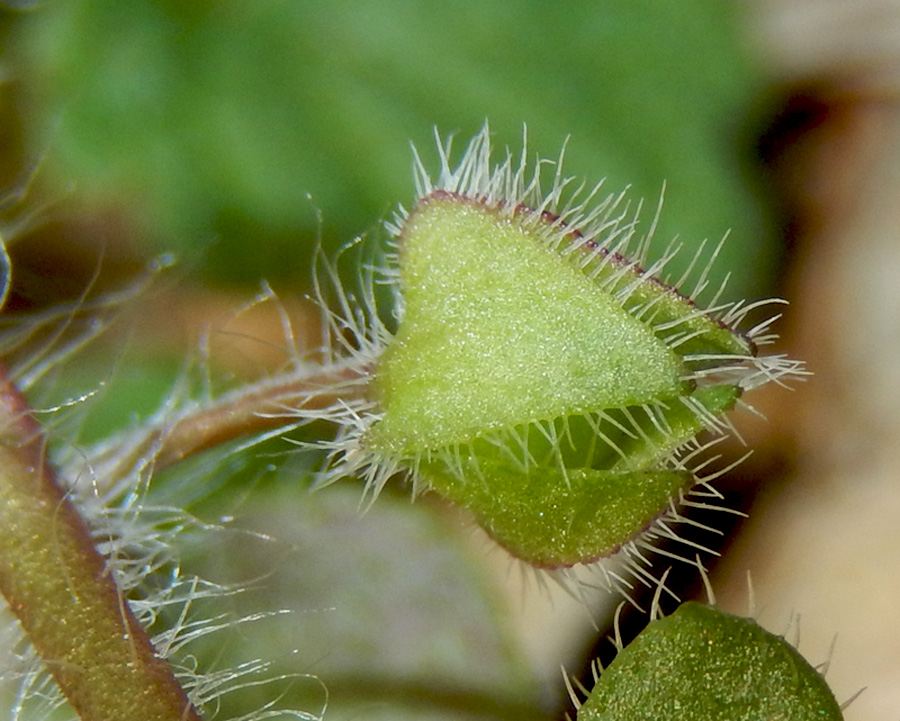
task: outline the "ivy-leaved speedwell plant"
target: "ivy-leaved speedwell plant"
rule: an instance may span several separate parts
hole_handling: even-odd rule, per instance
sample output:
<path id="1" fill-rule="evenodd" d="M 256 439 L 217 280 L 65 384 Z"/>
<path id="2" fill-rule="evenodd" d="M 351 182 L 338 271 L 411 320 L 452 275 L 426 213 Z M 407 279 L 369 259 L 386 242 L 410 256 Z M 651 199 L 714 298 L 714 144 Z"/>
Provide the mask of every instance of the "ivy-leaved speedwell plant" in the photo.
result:
<path id="1" fill-rule="evenodd" d="M 358 339 L 352 347 L 364 389 L 355 408 L 341 402 L 323 413 L 342 424 L 324 480 L 361 474 L 373 496 L 396 474 L 409 480 L 414 494 L 430 490 L 471 511 L 484 530 L 518 559 L 555 573 L 621 552 L 635 577 L 647 576 L 645 555 L 655 535 L 678 539 L 679 505 L 709 505 L 716 496 L 708 450 L 731 429 L 725 414 L 756 386 L 804 373 L 801 363 L 759 351 L 772 340 L 769 319 L 748 328 L 742 327 L 754 304 L 718 302 L 723 288 L 706 292 L 711 259 L 697 257 L 686 275 L 672 283 L 664 273 L 677 248 L 670 248 L 659 261 L 647 266 L 650 235 L 638 236 L 637 211 L 630 210 L 623 194 L 602 196 L 600 185 L 586 191 L 562 175 L 562 159 L 529 163 L 524 149 L 517 162 L 509 152 L 494 165 L 486 126 L 454 167 L 449 144 L 439 145 L 441 168 L 436 180 L 416 160 L 417 198 L 410 211 L 401 210 L 389 225 L 393 249 L 371 276 L 363 308 L 342 296 L 342 312 L 329 316 L 336 338 L 353 328 Z M 701 719 L 841 719 L 841 711 L 822 678 L 787 642 L 744 620 L 698 604 L 686 604 L 670 617 L 655 620 L 603 675 L 577 715 L 583 721 L 668 718 Z M 379 279 L 392 289 L 395 328 L 388 330 L 374 304 Z M 554 168 L 548 191 L 540 186 L 548 165 Z"/>
<path id="2" fill-rule="evenodd" d="M 520 561 L 564 578 L 573 565 L 591 565 L 620 552 L 633 576 L 650 580 L 648 552 L 659 535 L 676 539 L 681 506 L 715 506 L 719 497 L 710 483 L 718 473 L 710 448 L 731 430 L 725 414 L 752 388 L 803 373 L 801 363 L 759 351 L 771 341 L 770 319 L 744 328 L 756 304 L 719 301 L 721 289 L 707 287 L 711 259 L 698 256 L 682 278 L 666 278 L 666 264 L 678 250 L 671 246 L 659 261 L 647 263 L 651 231 L 643 235 L 624 193 L 604 196 L 601 186 L 585 189 L 563 175 L 562 160 L 533 162 L 507 153 L 495 163 L 486 126 L 454 165 L 449 144 L 439 144 L 441 169 L 434 179 L 416 162 L 417 199 L 390 222 L 390 248 L 359 269 L 363 280 L 354 293 L 344 288 L 333 265 L 323 263 L 317 281 L 326 325 L 326 356 L 213 401 L 166 409 L 151 423 L 83 454 L 95 493 L 109 503 L 131 503 L 152 474 L 235 436 L 323 420 L 338 426 L 333 436 L 303 443 L 327 452 L 319 487 L 352 475 L 363 478 L 369 502 L 394 478 L 408 481 L 414 494 L 432 492 L 468 510 L 485 531 Z M 688 719 L 731 718 L 718 712 L 739 703 L 747 720 L 769 718 L 771 707 L 739 686 L 748 667 L 710 656 L 708 668 L 685 641 L 705 632 L 706 646 L 729 656 L 762 660 L 753 673 L 778 672 L 785 680 L 784 719 L 838 719 L 841 713 L 813 668 L 796 662 L 785 642 L 735 626 L 728 618 L 688 607 L 650 625 L 639 648 L 663 648 L 660 675 L 730 673 L 713 679 L 709 695 L 695 694 Z M 630 674 L 646 686 L 643 650 L 617 659 L 578 714 L 583 719 L 653 718 L 663 686 L 644 698 L 631 690 Z M 27 633 L 53 637 L 83 664 L 92 659 L 90 617 L 64 611 L 73 601 L 64 583 L 55 585 L 52 624 L 38 612 Z M 82 712 L 84 718 L 130 718 L 135 706 L 117 707 L 114 685 L 98 670 L 110 706 Z M 55 674 L 72 703 L 85 695 L 85 674 Z M 166 708 L 202 708 L 208 699 L 189 688 L 186 695 L 173 691 Z M 130 643 L 117 617 L 104 642 L 127 656 Z M 33 560 L 9 565 L 13 584 L 19 567 L 41 574 L 39 551 Z M 780 672 L 769 658 L 782 654 L 791 660 Z M 687 660 L 679 667 L 669 643 L 683 649 Z M 78 572 L 91 582 L 95 557 Z M 47 517 L 47 542 L 52 544 L 53 518 Z M 143 577 L 133 577 L 128 588 L 138 588 Z"/>
<path id="3" fill-rule="evenodd" d="M 417 200 L 410 211 L 400 211 L 390 225 L 393 249 L 370 282 L 386 281 L 393 291 L 396 329 L 389 332 L 372 306 L 331 316 L 336 336 L 355 328 L 364 393 L 353 413 L 343 402 L 331 409 L 343 428 L 333 448 L 327 479 L 362 473 L 373 495 L 395 474 L 409 478 L 414 493 L 431 490 L 471 511 L 486 531 L 515 556 L 541 568 L 558 569 L 592 562 L 621 550 L 637 560 L 653 534 L 673 535 L 671 524 L 679 519 L 678 506 L 714 498 L 706 450 L 731 428 L 724 416 L 748 389 L 799 372 L 800 365 L 783 357 L 761 355 L 757 349 L 771 340 L 768 321 L 741 331 L 741 324 L 752 305 L 720 303 L 716 292 L 706 307 L 697 304 L 706 289 L 710 261 L 699 258 L 690 291 L 682 291 L 691 274 L 670 285 L 664 270 L 676 248 L 645 268 L 650 236 L 638 237 L 637 215 L 622 194 L 601 196 L 601 185 L 586 191 L 562 175 L 561 161 L 529 164 L 525 152 L 517 162 L 509 153 L 494 165 L 487 127 L 472 141 L 456 167 L 451 164 L 449 143 L 440 148 L 441 170 L 436 180 L 417 162 Z M 548 191 L 540 187 L 549 165 L 554 167 Z M 703 431 L 713 432 L 712 440 L 697 440 Z"/>

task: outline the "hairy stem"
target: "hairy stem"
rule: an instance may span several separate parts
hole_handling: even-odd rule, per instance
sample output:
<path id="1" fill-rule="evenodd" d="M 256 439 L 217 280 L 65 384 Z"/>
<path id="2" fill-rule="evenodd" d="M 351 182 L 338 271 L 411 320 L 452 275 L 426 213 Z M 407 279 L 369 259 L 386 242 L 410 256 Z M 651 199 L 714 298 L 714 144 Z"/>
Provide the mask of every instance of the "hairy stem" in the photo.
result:
<path id="1" fill-rule="evenodd" d="M 350 401 L 361 396 L 365 383 L 364 371 L 354 366 L 327 367 L 314 374 L 287 374 L 269 379 L 256 385 L 244 387 L 209 404 L 190 408 L 140 428 L 89 457 L 94 476 L 101 484 L 110 485 L 147 465 L 157 472 L 195 454 L 243 436 L 278 428 L 295 426 L 314 417 L 315 412 L 342 400 Z"/>
<path id="2" fill-rule="evenodd" d="M 47 461 L 44 437 L 23 396 L 0 367 L 0 529 L 0 590 L 38 653 L 79 716 L 86 721 L 200 720 L 166 662 L 157 655 L 150 639 L 131 612 L 92 541 L 89 529 L 58 483 L 56 473 Z"/>

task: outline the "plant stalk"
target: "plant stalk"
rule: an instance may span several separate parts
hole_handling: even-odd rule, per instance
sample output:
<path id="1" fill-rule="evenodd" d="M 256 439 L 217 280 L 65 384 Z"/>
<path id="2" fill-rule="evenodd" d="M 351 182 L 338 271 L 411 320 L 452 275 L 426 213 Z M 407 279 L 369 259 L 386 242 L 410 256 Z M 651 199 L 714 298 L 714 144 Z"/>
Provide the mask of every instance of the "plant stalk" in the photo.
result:
<path id="1" fill-rule="evenodd" d="M 0 366 L 0 529 L 0 591 L 67 699 L 83 721 L 192 721 L 200 719 L 165 660 L 159 657 L 150 640 L 119 591 L 103 557 L 96 551 L 89 529 L 58 483 L 56 474 L 47 459 L 45 438 L 24 397 Z"/>
<path id="2" fill-rule="evenodd" d="M 365 389 L 366 371 L 352 365 L 325 368 L 314 374 L 285 374 L 233 392 L 207 405 L 192 407 L 137 429 L 94 453 L 89 453 L 90 466 L 97 481 L 106 487 L 145 467 L 158 472 L 198 453 L 238 438 L 278 428 L 288 428 L 315 418 L 315 413 L 341 400 L 349 402 L 360 397 Z"/>

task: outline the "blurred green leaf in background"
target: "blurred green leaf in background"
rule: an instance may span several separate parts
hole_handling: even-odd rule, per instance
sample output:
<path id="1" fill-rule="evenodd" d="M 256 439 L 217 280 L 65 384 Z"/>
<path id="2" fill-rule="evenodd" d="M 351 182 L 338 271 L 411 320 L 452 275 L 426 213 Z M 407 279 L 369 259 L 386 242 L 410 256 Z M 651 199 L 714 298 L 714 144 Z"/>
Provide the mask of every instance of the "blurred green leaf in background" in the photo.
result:
<path id="1" fill-rule="evenodd" d="M 72 0 L 46 3 L 24 17 L 15 33 L 15 68 L 28 100 L 27 140 L 35 154 L 49 151 L 51 173 L 60 183 L 71 184 L 91 206 L 124 214 L 155 246 L 203 258 L 214 278 L 249 280 L 304 277 L 311 244 L 320 232 L 332 247 L 374 227 L 398 203 L 412 199 L 410 140 L 429 161 L 433 128 L 468 138 L 488 119 L 497 145 L 517 147 L 527 124 L 531 153 L 553 157 L 569 135 L 567 173 L 593 181 L 606 177 L 611 192 L 632 184 L 634 199 L 645 198 L 648 224 L 664 182 L 668 185 L 656 251 L 677 234 L 687 245 L 733 232 L 718 268 L 742 268 L 728 295 L 764 295 L 774 255 L 766 220 L 742 166 L 748 113 L 762 89 L 762 79 L 741 53 L 735 6 L 715 1 L 616 0 L 560 6 L 534 0 L 427 3 L 273 0 L 178 3 L 146 0 Z"/>

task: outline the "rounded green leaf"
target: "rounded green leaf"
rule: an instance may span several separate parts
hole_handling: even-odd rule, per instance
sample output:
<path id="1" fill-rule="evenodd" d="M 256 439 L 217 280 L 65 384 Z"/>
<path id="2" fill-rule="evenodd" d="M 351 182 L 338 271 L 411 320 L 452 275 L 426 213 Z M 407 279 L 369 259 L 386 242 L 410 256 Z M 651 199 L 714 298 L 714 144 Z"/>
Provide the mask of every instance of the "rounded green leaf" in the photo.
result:
<path id="1" fill-rule="evenodd" d="M 609 472 L 590 469 L 570 469 L 543 468 L 524 476 L 520 469 L 507 465 L 482 465 L 481 476 L 460 487 L 442 466 L 422 468 L 422 473 L 429 484 L 473 511 L 485 531 L 514 555 L 538 567 L 554 568 L 588 562 L 614 554 L 623 543 L 647 528 L 672 497 L 693 484 L 693 475 L 684 471 Z"/>
<path id="2" fill-rule="evenodd" d="M 666 719 L 686 721 L 842 721 L 841 710 L 822 676 L 785 640 L 764 630 L 752 620 L 733 616 L 708 606 L 691 602 L 683 604 L 673 615 L 652 622 L 602 673 L 596 686 L 577 714 L 577 721 L 658 721 Z"/>
<path id="3" fill-rule="evenodd" d="M 521 435 L 503 435 L 473 443 L 469 449 L 419 462 L 418 476 L 426 485 L 472 511 L 485 531 L 515 556 L 536 566 L 550 568 L 585 563 L 610 555 L 651 526 L 675 498 L 695 484 L 694 474 L 684 469 L 669 469 L 658 464 L 672 449 L 698 433 L 703 426 L 696 413 L 676 401 L 663 416 L 664 432 L 647 417 L 632 436 L 623 431 L 625 416 L 590 422 L 584 417 L 573 417 L 549 427 L 553 432 L 523 431 Z M 698 390 L 691 398 L 715 415 L 734 405 L 739 391 L 729 385 Z M 598 443 L 598 431 L 607 441 Z"/>

